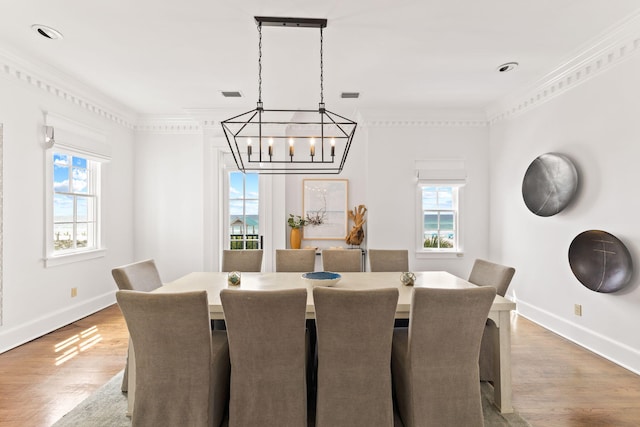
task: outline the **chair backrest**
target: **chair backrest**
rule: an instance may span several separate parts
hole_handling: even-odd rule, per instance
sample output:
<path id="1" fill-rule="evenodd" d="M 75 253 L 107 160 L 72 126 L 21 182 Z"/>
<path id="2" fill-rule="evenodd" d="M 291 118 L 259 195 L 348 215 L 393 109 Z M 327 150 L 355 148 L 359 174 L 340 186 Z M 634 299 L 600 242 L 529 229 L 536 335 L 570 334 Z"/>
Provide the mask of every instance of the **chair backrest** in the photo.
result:
<path id="1" fill-rule="evenodd" d="M 394 426 L 393 412 L 392 387 L 390 364 L 395 312 L 399 293 L 397 288 L 369 290 L 355 290 L 318 287 L 313 289 L 318 341 L 318 360 L 316 427 L 351 426 Z"/>
<path id="2" fill-rule="evenodd" d="M 315 249 L 276 249 L 276 272 L 310 272 L 314 271 L 315 267 L 316 253 Z"/>
<path id="3" fill-rule="evenodd" d="M 326 249 L 322 251 L 323 271 L 340 272 L 357 272 L 361 271 L 361 263 L 362 253 L 360 249 Z"/>
<path id="4" fill-rule="evenodd" d="M 116 292 L 116 297 L 127 324 L 135 352 L 136 366 L 136 397 L 132 420 L 133 425 L 146 426 L 171 425 L 213 426 L 213 411 L 211 387 L 212 363 L 212 342 L 207 295 L 206 291 L 160 294 L 125 290 Z M 223 406 L 222 413 L 215 414 L 220 422 L 225 411 Z"/>
<path id="5" fill-rule="evenodd" d="M 229 272 L 233 271 L 246 272 L 260 272 L 262 268 L 263 249 L 250 249 L 248 250 L 223 250 L 222 272 Z"/>
<path id="6" fill-rule="evenodd" d="M 229 408 L 229 426 L 302 426 L 307 424 L 306 351 L 305 317 L 307 300 L 307 289 L 296 289 L 272 291 L 256 291 L 223 289 L 220 294 L 227 330 L 231 363 L 231 382 Z"/>
<path id="7" fill-rule="evenodd" d="M 131 290 L 149 292 L 163 285 L 153 258 L 146 260 L 125 265 L 112 269 L 112 275 L 117 285 L 120 290 Z"/>
<path id="8" fill-rule="evenodd" d="M 410 416 L 414 420 L 408 425 L 469 426 L 482 425 L 483 416 L 482 412 L 478 366 L 478 361 L 481 339 L 488 314 L 496 294 L 495 288 L 488 286 L 458 289 L 414 288 L 410 311 L 407 359 L 406 363 L 410 371 L 410 391 L 413 408 Z"/>
<path id="9" fill-rule="evenodd" d="M 476 259 L 472 268 L 468 281 L 479 286 L 493 286 L 496 290 L 497 294 L 501 296 L 505 296 L 508 287 L 515 273 L 515 268 L 493 263 L 482 259 Z"/>
<path id="10" fill-rule="evenodd" d="M 408 254 L 408 250 L 394 250 L 372 249 L 368 249 L 369 257 L 370 272 L 405 272 L 409 271 Z"/>

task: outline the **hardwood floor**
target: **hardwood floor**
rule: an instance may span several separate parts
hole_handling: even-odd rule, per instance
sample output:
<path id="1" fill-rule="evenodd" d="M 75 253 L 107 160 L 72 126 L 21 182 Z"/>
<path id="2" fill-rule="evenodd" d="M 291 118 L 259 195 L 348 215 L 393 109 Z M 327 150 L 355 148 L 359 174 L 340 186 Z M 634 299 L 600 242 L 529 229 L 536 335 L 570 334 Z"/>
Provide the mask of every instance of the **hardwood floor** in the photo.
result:
<path id="1" fill-rule="evenodd" d="M 117 305 L 113 305 L 93 315 L 80 320 L 35 340 L 0 355 L 0 427 L 44 427 L 52 424 L 124 368 L 128 343 L 128 332 L 122 315 Z"/>
<path id="2" fill-rule="evenodd" d="M 512 363 L 513 403 L 517 411 L 535 427 L 640 427 L 640 376 L 633 373 L 515 314 L 512 321 Z"/>
<path id="3" fill-rule="evenodd" d="M 515 409 L 535 427 L 635 427 L 640 426 L 640 377 L 552 333 L 515 314 L 512 321 L 513 398 Z M 48 427 L 124 368 L 128 338 L 126 327 L 119 308 L 115 305 L 17 348 L 0 355 L 0 427 Z M 71 351 L 66 359 L 63 355 L 67 351 Z"/>

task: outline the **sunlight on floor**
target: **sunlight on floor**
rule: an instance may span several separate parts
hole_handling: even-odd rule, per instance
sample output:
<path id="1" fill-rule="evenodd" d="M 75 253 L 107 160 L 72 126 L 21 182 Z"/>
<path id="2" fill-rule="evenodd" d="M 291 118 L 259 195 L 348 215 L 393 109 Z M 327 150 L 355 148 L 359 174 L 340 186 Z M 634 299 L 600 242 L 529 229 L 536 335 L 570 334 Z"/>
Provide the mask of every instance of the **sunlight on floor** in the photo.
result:
<path id="1" fill-rule="evenodd" d="M 101 341 L 102 337 L 98 332 L 98 328 L 95 326 L 92 327 L 83 331 L 79 334 L 76 334 L 69 338 L 59 343 L 54 346 L 55 352 L 59 354 L 56 358 L 55 365 L 58 366 L 66 362 L 82 352 L 86 351 Z"/>

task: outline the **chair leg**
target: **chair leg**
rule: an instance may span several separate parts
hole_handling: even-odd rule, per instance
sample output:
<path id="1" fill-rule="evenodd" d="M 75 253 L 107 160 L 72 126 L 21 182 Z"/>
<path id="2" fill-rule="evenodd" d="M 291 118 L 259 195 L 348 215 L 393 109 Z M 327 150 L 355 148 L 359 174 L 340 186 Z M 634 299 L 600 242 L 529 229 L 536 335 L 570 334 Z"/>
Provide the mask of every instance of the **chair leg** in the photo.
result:
<path id="1" fill-rule="evenodd" d="M 127 351 L 127 355 L 125 367 L 123 376 L 123 380 L 121 386 L 121 391 L 127 394 L 128 390 L 128 377 L 129 359 L 129 355 Z"/>

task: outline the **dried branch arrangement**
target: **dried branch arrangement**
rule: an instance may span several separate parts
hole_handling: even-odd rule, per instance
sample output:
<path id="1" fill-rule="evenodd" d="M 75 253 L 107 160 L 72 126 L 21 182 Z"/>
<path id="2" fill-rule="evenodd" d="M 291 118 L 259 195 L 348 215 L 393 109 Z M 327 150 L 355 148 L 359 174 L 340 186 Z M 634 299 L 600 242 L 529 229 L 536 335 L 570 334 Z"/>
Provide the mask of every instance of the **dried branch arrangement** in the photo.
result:
<path id="1" fill-rule="evenodd" d="M 364 233 L 363 226 L 366 221 L 364 217 L 367 211 L 367 209 L 364 205 L 360 205 L 352 210 L 354 211 L 349 211 L 348 216 L 350 220 L 353 220 L 354 225 L 348 235 L 346 236 L 345 241 L 348 244 L 352 245 L 357 246 L 361 244 L 364 238 Z"/>

